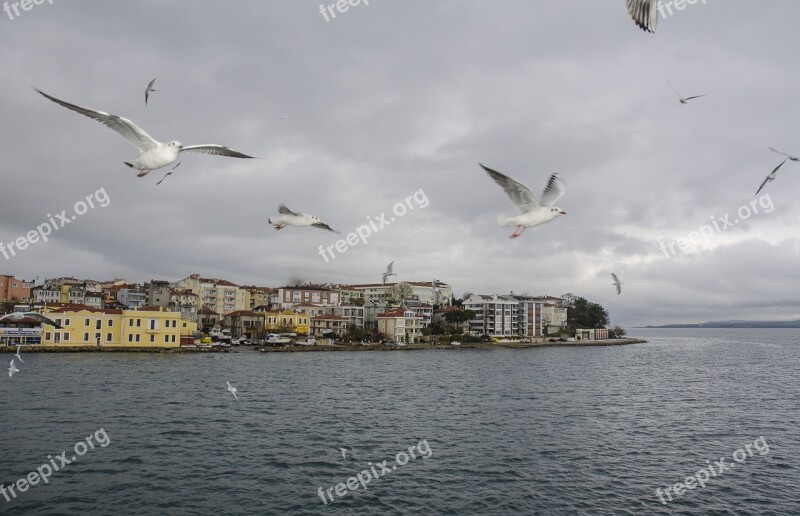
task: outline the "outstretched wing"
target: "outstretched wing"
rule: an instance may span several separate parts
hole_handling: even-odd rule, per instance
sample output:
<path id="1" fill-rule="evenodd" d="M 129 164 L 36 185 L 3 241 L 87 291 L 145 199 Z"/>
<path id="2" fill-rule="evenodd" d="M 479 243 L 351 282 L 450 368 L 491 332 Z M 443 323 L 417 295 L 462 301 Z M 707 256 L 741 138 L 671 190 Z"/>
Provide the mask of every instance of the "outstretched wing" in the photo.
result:
<path id="1" fill-rule="evenodd" d="M 39 93 L 50 100 L 67 108 L 97 121 L 120 134 L 141 152 L 144 152 L 158 145 L 158 142 L 142 129 L 128 119 L 104 112 L 82 107 L 60 100 L 34 88 Z"/>
<path id="2" fill-rule="evenodd" d="M 202 144 L 196 145 L 184 146 L 181 150 L 185 152 L 196 152 L 206 154 L 230 157 L 251 159 L 254 156 L 250 156 L 224 146 L 215 144 Z"/>
<path id="3" fill-rule="evenodd" d="M 559 199 L 564 195 L 566 187 L 564 181 L 555 173 L 550 176 L 547 185 L 543 192 L 540 203 L 543 206 L 551 207 Z"/>
<path id="4" fill-rule="evenodd" d="M 525 185 L 499 172 L 480 164 L 480 165 L 490 176 L 504 191 L 511 201 L 522 213 L 526 213 L 540 206 L 539 202 L 537 202 L 530 189 Z"/>
<path id="5" fill-rule="evenodd" d="M 630 15 L 635 22 L 637 26 L 646 31 L 651 33 L 655 33 L 658 18 L 657 9 L 657 0 L 626 0 L 627 8 Z"/>
<path id="6" fill-rule="evenodd" d="M 287 215 L 300 216 L 300 214 L 296 212 L 294 212 L 284 205 L 280 205 L 278 209 L 280 215 Z"/>
<path id="7" fill-rule="evenodd" d="M 311 226 L 327 230 L 332 232 L 336 232 L 335 230 L 331 228 L 328 224 L 325 223 L 320 221 L 313 224 Z"/>
<path id="8" fill-rule="evenodd" d="M 393 265 L 394 261 L 392 261 L 387 267 L 386 274 L 392 274 L 393 272 Z"/>
<path id="9" fill-rule="evenodd" d="M 697 95 L 684 98 L 683 100 L 687 101 L 690 100 L 703 97 L 709 94 L 703 94 L 701 95 Z"/>

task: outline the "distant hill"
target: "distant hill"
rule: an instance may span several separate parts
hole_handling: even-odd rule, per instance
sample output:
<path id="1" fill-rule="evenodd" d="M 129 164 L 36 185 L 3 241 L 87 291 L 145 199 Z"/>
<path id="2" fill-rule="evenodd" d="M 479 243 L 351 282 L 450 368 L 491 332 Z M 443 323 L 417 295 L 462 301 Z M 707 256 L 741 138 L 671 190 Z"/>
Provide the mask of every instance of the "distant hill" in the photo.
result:
<path id="1" fill-rule="evenodd" d="M 800 328 L 800 319 L 788 321 L 745 321 L 741 320 L 721 321 L 717 321 L 695 324 L 673 324 L 657 326 L 653 325 L 649 325 L 644 328 L 716 328 L 720 329 L 725 328 Z"/>

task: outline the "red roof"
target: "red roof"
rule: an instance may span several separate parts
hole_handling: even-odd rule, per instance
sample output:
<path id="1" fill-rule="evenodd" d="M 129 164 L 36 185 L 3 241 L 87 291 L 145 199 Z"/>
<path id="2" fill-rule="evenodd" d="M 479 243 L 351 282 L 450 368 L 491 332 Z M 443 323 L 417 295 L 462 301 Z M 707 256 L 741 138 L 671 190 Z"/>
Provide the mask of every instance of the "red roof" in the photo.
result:
<path id="1" fill-rule="evenodd" d="M 52 314 L 60 314 L 73 313 L 83 311 L 87 311 L 93 313 L 98 313 L 110 315 L 113 314 L 122 314 L 122 310 L 118 309 L 99 309 L 90 307 L 83 305 L 76 305 L 64 305 L 45 313 L 45 315 Z"/>
<path id="2" fill-rule="evenodd" d="M 262 318 L 265 314 L 262 312 L 257 312 L 246 310 L 240 310 L 225 314 L 225 317 L 255 317 Z"/>

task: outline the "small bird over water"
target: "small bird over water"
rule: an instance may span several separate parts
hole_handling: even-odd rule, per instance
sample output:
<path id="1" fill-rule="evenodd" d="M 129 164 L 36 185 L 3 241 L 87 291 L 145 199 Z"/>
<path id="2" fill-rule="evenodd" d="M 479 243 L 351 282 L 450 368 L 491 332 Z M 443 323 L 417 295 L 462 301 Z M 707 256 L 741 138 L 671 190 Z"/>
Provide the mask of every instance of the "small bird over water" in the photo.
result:
<path id="1" fill-rule="evenodd" d="M 9 365 L 8 373 L 10 378 L 13 377 L 13 373 L 19 372 L 19 369 L 15 366 L 15 362 L 13 358 L 10 362 L 10 367 Z"/>
<path id="2" fill-rule="evenodd" d="M 278 211 L 281 216 L 276 218 L 269 218 L 268 222 L 274 226 L 278 231 L 288 225 L 299 227 L 315 227 L 335 232 L 330 226 L 314 215 L 292 211 L 284 205 L 280 205 Z"/>
<path id="3" fill-rule="evenodd" d="M 227 386 L 227 390 L 232 394 L 237 401 L 238 401 L 237 390 L 234 386 L 231 385 L 229 381 L 226 381 Z"/>
<path id="4" fill-rule="evenodd" d="M 619 279 L 615 273 L 611 273 L 611 275 L 613 279 L 613 284 L 616 288 L 618 296 L 620 293 L 621 295 L 621 283 Z"/>
<path id="5" fill-rule="evenodd" d="M 501 173 L 479 164 L 504 191 L 514 205 L 520 210 L 522 214 L 514 217 L 499 217 L 498 222 L 504 226 L 517 226 L 517 230 L 509 237 L 514 239 L 520 236 L 527 227 L 533 227 L 549 222 L 561 215 L 566 214 L 563 210 L 552 205 L 565 194 L 565 182 L 558 177 L 557 173 L 551 174 L 546 187 L 539 201 L 536 200 L 531 190 L 525 185 Z"/>
<path id="6" fill-rule="evenodd" d="M 178 168 L 181 163 L 182 162 L 179 162 L 167 172 L 163 178 L 156 183 L 156 186 L 160 185 L 166 178 L 168 176 L 172 175 L 173 171 L 177 168 Z"/>
<path id="7" fill-rule="evenodd" d="M 145 104 L 147 105 L 150 93 L 152 93 L 157 91 L 159 91 L 154 88 L 154 84 L 157 78 L 153 78 L 150 82 L 147 87 L 145 93 Z"/>
<path id="8" fill-rule="evenodd" d="M 785 153 L 775 149 L 771 147 L 768 147 L 771 151 L 781 155 L 785 156 L 790 160 L 794 162 L 799 162 L 800 158 Z"/>
<path id="9" fill-rule="evenodd" d="M 681 104 L 684 105 L 688 104 L 688 101 L 706 96 L 709 94 L 696 95 L 687 97 L 683 97 L 668 81 L 668 83 L 673 91 L 678 97 Z"/>
<path id="10" fill-rule="evenodd" d="M 761 191 L 768 182 L 774 181 L 776 177 L 776 173 L 787 160 L 784 160 L 768 174 L 760 186 L 755 194 L 756 196 Z"/>
<path id="11" fill-rule="evenodd" d="M 164 143 L 155 140 L 145 131 L 128 119 L 104 112 L 82 107 L 60 100 L 34 88 L 39 93 L 50 100 L 60 105 L 97 121 L 120 134 L 140 151 L 140 156 L 135 160 L 123 162 L 130 167 L 139 170 L 138 177 L 143 177 L 151 171 L 176 163 L 181 152 L 193 152 L 238 158 L 253 158 L 253 157 L 217 144 L 205 144 L 184 146 L 180 141 L 174 140 Z M 88 153 L 92 149 L 84 149 Z"/>
<path id="12" fill-rule="evenodd" d="M 637 26 L 646 31 L 651 33 L 655 32 L 658 19 L 657 6 L 659 0 L 626 0 L 628 12 L 635 22 Z"/>
<path id="13" fill-rule="evenodd" d="M 17 350 L 14 356 L 17 359 L 22 363 L 24 363 L 24 360 L 21 358 L 20 353 L 21 346 L 17 346 Z"/>
<path id="14" fill-rule="evenodd" d="M 382 282 L 385 286 L 388 277 L 393 276 L 397 276 L 397 274 L 393 272 L 393 267 L 394 261 L 393 261 L 388 264 L 388 265 L 385 272 L 382 275 Z"/>

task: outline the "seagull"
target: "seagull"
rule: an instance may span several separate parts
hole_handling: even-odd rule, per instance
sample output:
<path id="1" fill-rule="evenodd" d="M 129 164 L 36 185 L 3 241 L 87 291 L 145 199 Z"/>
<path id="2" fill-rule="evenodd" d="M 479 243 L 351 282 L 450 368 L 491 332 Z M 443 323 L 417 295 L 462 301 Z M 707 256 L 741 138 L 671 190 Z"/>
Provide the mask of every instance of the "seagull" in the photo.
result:
<path id="1" fill-rule="evenodd" d="M 694 96 L 684 97 L 668 82 L 668 83 L 673 91 L 678 97 L 679 101 L 682 105 L 686 105 L 690 100 L 703 97 L 708 95 L 709 94 L 696 95 Z"/>
<path id="2" fill-rule="evenodd" d="M 53 326 L 57 329 L 61 329 L 61 326 L 50 319 L 36 312 L 13 312 L 11 313 L 0 316 L 0 323 L 5 322 L 21 322 L 26 319 L 33 320 L 42 324 L 45 324 Z"/>
<path id="3" fill-rule="evenodd" d="M 525 185 L 512 179 L 506 175 L 479 164 L 499 186 L 501 186 L 513 204 L 521 211 L 522 215 L 508 218 L 501 216 L 497 219 L 499 224 L 506 226 L 517 225 L 517 230 L 509 237 L 513 239 L 518 238 L 527 227 L 534 227 L 548 222 L 561 215 L 566 214 L 563 210 L 552 205 L 564 195 L 566 186 L 563 180 L 555 173 L 551 175 L 540 200 L 537 202 L 531 190 Z"/>
<path id="4" fill-rule="evenodd" d="M 342 455 L 343 459 L 346 459 L 346 454 L 347 450 L 344 448 L 340 448 L 340 451 Z"/>
<path id="5" fill-rule="evenodd" d="M 314 215 L 292 211 L 284 205 L 280 205 L 278 209 L 281 216 L 274 219 L 269 217 L 268 223 L 272 224 L 278 231 L 288 225 L 300 227 L 306 227 L 311 226 L 335 232 L 330 226 Z"/>
<path id="6" fill-rule="evenodd" d="M 155 140 L 146 132 L 128 119 L 104 112 L 82 107 L 60 100 L 34 88 L 40 94 L 52 101 L 95 120 L 120 134 L 140 151 L 139 159 L 123 162 L 130 167 L 139 170 L 138 177 L 143 177 L 151 171 L 170 165 L 178 160 L 179 155 L 182 151 L 193 152 L 239 158 L 253 158 L 253 157 L 217 144 L 205 144 L 184 146 L 181 142 L 174 140 L 164 143 Z"/>
<path id="7" fill-rule="evenodd" d="M 154 78 L 154 79 L 150 81 L 145 91 L 145 104 L 147 105 L 150 93 L 158 91 L 153 87 L 156 80 L 156 78 Z"/>
<path id="8" fill-rule="evenodd" d="M 9 377 L 12 378 L 14 373 L 19 372 L 19 370 L 15 365 L 14 360 L 13 358 L 10 362 L 10 366 L 8 370 Z"/>
<path id="9" fill-rule="evenodd" d="M 21 346 L 17 346 L 17 350 L 15 355 L 14 356 L 22 363 L 24 363 L 24 360 L 21 358 L 20 353 Z"/>
<path id="10" fill-rule="evenodd" d="M 166 178 L 167 176 L 172 175 L 173 171 L 182 163 L 180 162 L 178 162 L 175 166 L 170 169 L 160 181 L 156 183 L 156 186 L 160 185 Z"/>
<path id="11" fill-rule="evenodd" d="M 637 26 L 646 31 L 651 33 L 655 33 L 658 18 L 657 13 L 657 0 L 626 0 L 628 12 L 635 22 Z"/>
<path id="12" fill-rule="evenodd" d="M 393 272 L 393 265 L 394 261 L 392 261 L 387 267 L 386 271 L 382 274 L 382 281 L 384 285 L 386 284 L 386 280 L 391 276 L 397 276 L 397 274 Z"/>
<path id="13" fill-rule="evenodd" d="M 770 150 L 774 152 L 782 155 L 787 157 L 790 161 L 796 162 L 800 161 L 800 158 L 784 153 L 775 149 L 771 147 L 769 147 Z"/>
<path id="14" fill-rule="evenodd" d="M 616 274 L 612 273 L 611 274 L 611 275 L 613 279 L 613 284 L 616 288 L 618 296 L 620 293 L 621 295 L 621 283 L 619 279 Z"/>
<path id="15" fill-rule="evenodd" d="M 229 381 L 226 381 L 227 385 L 227 389 L 234 397 L 238 402 L 237 389 L 231 385 Z"/>
<path id="16" fill-rule="evenodd" d="M 767 183 L 775 180 L 776 173 L 787 160 L 785 160 L 774 169 L 768 174 L 760 186 L 755 194 L 756 196 L 762 190 Z"/>

